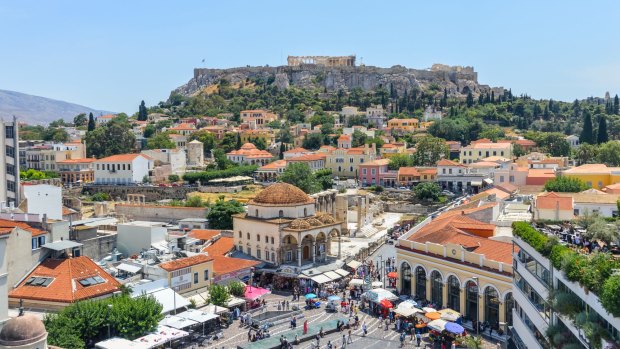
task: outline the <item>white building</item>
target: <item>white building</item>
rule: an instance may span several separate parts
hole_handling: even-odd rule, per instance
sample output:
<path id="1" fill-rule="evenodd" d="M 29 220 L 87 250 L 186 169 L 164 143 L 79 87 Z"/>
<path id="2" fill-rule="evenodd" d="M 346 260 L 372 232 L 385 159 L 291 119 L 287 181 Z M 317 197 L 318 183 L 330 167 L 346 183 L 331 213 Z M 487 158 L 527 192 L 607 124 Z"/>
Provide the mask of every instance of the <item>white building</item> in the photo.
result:
<path id="1" fill-rule="evenodd" d="M 102 125 L 110 121 L 116 117 L 116 115 L 112 114 L 108 114 L 106 115 L 102 115 L 97 117 L 96 120 L 97 125 Z"/>
<path id="2" fill-rule="evenodd" d="M 162 222 L 133 221 L 135 222 L 124 223 L 117 226 L 117 248 L 125 257 L 129 257 L 133 255 L 138 254 L 143 251 L 151 249 L 153 244 L 158 244 L 165 243 L 165 238 L 167 230 Z"/>
<path id="3" fill-rule="evenodd" d="M 20 180 L 19 174 L 20 172 L 19 160 L 20 150 L 18 141 L 19 137 L 17 120 L 15 117 L 12 122 L 4 122 L 0 121 L 0 149 L 5 149 L 4 154 L 6 155 L 0 157 L 0 202 L 4 202 L 8 204 L 12 203 L 16 205 L 20 202 L 19 192 Z"/>
<path id="4" fill-rule="evenodd" d="M 383 106 L 379 105 L 373 105 L 367 108 L 366 115 L 369 127 L 375 127 L 381 129 L 386 121 L 385 112 Z"/>
<path id="5" fill-rule="evenodd" d="M 5 322 L 9 320 L 8 313 L 8 274 L 7 263 L 8 265 L 7 256 L 8 253 L 7 248 L 8 234 L 0 234 L 0 327 L 1 329 Z"/>
<path id="6" fill-rule="evenodd" d="M 574 135 L 570 135 L 564 138 L 566 139 L 566 140 L 572 148 L 576 148 L 580 145 L 580 141 L 578 136 Z"/>
<path id="7" fill-rule="evenodd" d="M 26 206 L 25 213 L 34 214 L 46 215 L 48 219 L 61 220 L 63 219 L 62 210 L 62 188 L 53 185 L 45 184 L 29 185 L 27 184 L 22 186 L 23 192 L 23 198 L 25 201 Z"/>
<path id="8" fill-rule="evenodd" d="M 144 177 L 150 175 L 150 171 L 153 167 L 153 160 L 144 154 L 119 154 L 97 160 L 94 164 L 95 166 L 95 184 L 130 184 L 142 182 Z"/>
<path id="9" fill-rule="evenodd" d="M 170 171 L 172 174 L 176 174 L 180 175 L 184 173 L 186 168 L 187 158 L 185 150 L 181 149 L 153 149 L 151 150 L 143 150 L 141 153 L 152 159 L 154 163 L 154 166 L 165 165 L 170 165 Z"/>
<path id="10" fill-rule="evenodd" d="M 187 166 L 204 166 L 204 147 L 203 143 L 197 140 L 193 140 L 187 144 Z"/>

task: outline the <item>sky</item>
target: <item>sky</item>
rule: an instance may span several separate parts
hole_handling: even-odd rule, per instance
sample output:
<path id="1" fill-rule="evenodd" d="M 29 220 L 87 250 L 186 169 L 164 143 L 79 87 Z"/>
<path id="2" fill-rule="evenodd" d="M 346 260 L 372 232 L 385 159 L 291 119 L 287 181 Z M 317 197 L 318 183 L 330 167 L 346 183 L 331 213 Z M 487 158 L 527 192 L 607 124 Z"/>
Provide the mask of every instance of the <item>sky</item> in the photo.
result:
<path id="1" fill-rule="evenodd" d="M 200 1 L 115 0 L 99 1 L 20 1 L 0 1 L 0 89 L 12 90 L 80 104 L 93 108 L 131 114 L 136 112 L 141 99 L 151 106 L 167 98 L 172 90 L 191 79 L 195 67 L 224 68 L 251 65 L 285 65 L 287 55 L 357 55 L 358 63 L 383 67 L 401 65 L 413 68 L 428 68 L 434 63 L 475 67 L 480 83 L 512 89 L 515 94 L 526 93 L 532 97 L 571 101 L 578 98 L 620 93 L 620 46 L 618 42 L 620 1 L 412 1 L 335 1 L 206 0 Z"/>

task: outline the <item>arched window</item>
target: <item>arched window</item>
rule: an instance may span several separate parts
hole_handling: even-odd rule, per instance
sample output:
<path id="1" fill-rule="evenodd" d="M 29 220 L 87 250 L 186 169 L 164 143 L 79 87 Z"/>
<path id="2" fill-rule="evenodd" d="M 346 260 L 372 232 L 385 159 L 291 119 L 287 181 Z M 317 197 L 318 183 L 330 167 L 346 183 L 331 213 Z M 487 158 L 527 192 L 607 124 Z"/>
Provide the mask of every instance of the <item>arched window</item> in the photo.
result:
<path id="1" fill-rule="evenodd" d="M 307 208 L 304 208 L 304 217 L 308 216 L 307 215 Z"/>
<path id="2" fill-rule="evenodd" d="M 433 271 L 430 276 L 431 284 L 431 301 L 437 308 L 441 308 L 443 304 L 443 299 L 442 295 L 443 291 L 443 281 L 441 275 L 438 271 Z"/>
<path id="3" fill-rule="evenodd" d="M 452 309 L 456 311 L 460 311 L 460 282 L 455 276 L 451 275 L 448 279 L 447 285 L 448 289 L 448 295 L 447 306 Z"/>
<path id="4" fill-rule="evenodd" d="M 260 242 L 260 234 L 257 234 L 256 236 L 257 242 Z"/>
<path id="5" fill-rule="evenodd" d="M 247 240 L 250 240 L 250 233 L 249 232 L 245 235 L 247 236 Z"/>
<path id="6" fill-rule="evenodd" d="M 282 218 L 284 216 L 283 211 L 284 210 L 279 210 L 279 217 Z"/>
<path id="7" fill-rule="evenodd" d="M 242 233 L 240 230 L 238 233 L 238 237 L 241 238 L 242 238 Z"/>
<path id="8" fill-rule="evenodd" d="M 485 320 L 495 328 L 497 328 L 499 321 L 499 297 L 498 293 L 495 288 L 488 286 L 485 290 Z"/>
<path id="9" fill-rule="evenodd" d="M 417 267 L 416 270 L 416 297 L 420 299 L 426 299 L 426 271 L 421 267 Z"/>
<path id="10" fill-rule="evenodd" d="M 512 310 L 514 307 L 514 300 L 511 292 L 506 295 L 504 302 L 505 308 L 505 322 L 508 326 L 512 326 L 513 322 L 512 317 Z"/>
<path id="11" fill-rule="evenodd" d="M 401 274 L 402 278 L 401 293 L 407 295 L 411 295 L 411 288 L 412 274 L 411 267 L 408 263 L 404 262 L 401 265 Z"/>
<path id="12" fill-rule="evenodd" d="M 476 282 L 469 280 L 466 285 L 466 311 L 465 315 L 472 321 L 479 321 L 478 314 L 478 287 Z"/>
<path id="13" fill-rule="evenodd" d="M 271 259 L 272 261 L 276 261 L 275 254 L 274 252 L 271 252 Z"/>
<path id="14" fill-rule="evenodd" d="M 268 262 L 270 260 L 269 257 L 270 259 L 270 255 L 268 251 L 268 250 L 265 250 L 265 258 Z"/>

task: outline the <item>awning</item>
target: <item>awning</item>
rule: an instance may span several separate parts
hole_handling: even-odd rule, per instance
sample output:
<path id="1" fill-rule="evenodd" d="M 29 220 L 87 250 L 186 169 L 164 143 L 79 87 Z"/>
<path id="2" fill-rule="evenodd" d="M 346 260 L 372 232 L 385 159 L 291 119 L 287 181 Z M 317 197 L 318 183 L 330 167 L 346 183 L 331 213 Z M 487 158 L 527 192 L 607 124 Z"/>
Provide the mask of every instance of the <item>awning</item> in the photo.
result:
<path id="1" fill-rule="evenodd" d="M 142 266 L 133 265 L 125 263 L 122 263 L 118 265 L 117 264 L 116 269 L 128 272 L 133 274 L 137 273 L 142 270 Z"/>
<path id="2" fill-rule="evenodd" d="M 488 178 L 483 179 L 484 182 L 490 185 L 491 184 L 493 183 L 493 180 Z"/>
<path id="3" fill-rule="evenodd" d="M 320 275 L 318 275 L 311 278 L 314 281 L 319 284 L 324 284 L 322 283 L 330 282 L 331 280 L 330 278 L 322 274 Z"/>
<path id="4" fill-rule="evenodd" d="M 356 286 L 360 286 L 364 284 L 364 280 L 360 279 L 352 279 L 349 281 L 349 285 Z"/>
<path id="5" fill-rule="evenodd" d="M 95 344 L 95 349 L 148 349 L 152 347 L 147 343 L 135 342 L 122 338 L 114 337 L 107 340 L 102 341 Z"/>
<path id="6" fill-rule="evenodd" d="M 444 320 L 438 319 L 436 320 L 431 321 L 427 324 L 428 328 L 429 328 L 436 331 L 441 332 L 445 329 L 445 326 L 447 322 Z"/>
<path id="7" fill-rule="evenodd" d="M 482 185 L 482 181 L 471 181 L 471 186 L 480 186 Z"/>
<path id="8" fill-rule="evenodd" d="M 353 260 L 349 262 L 348 261 L 347 266 L 348 266 L 354 269 L 356 269 L 361 266 L 362 266 L 362 263 L 359 262 L 355 260 Z"/>
<path id="9" fill-rule="evenodd" d="M 322 274 L 328 277 L 332 280 L 337 280 L 343 277 L 337 273 L 336 273 L 332 271 L 329 271 Z"/>
<path id="10" fill-rule="evenodd" d="M 269 290 L 263 288 L 251 286 L 245 286 L 244 298 L 250 300 L 255 300 L 259 298 L 264 295 L 271 293 Z"/>
<path id="11" fill-rule="evenodd" d="M 180 295 L 170 288 L 166 288 L 145 294 L 148 296 L 153 296 L 158 303 L 162 304 L 162 314 L 164 314 L 174 311 L 172 310 L 183 308 L 190 305 L 190 302 L 184 297 Z M 133 294 L 132 298 L 140 297 L 143 294 Z"/>
<path id="12" fill-rule="evenodd" d="M 200 323 L 204 323 L 214 319 L 217 319 L 219 316 L 213 313 L 208 313 L 200 310 L 192 309 L 187 310 L 187 311 L 177 314 L 177 316 L 183 318 Z"/>
<path id="13" fill-rule="evenodd" d="M 409 317 L 412 316 L 417 313 L 422 313 L 423 311 L 414 307 L 402 307 L 400 306 L 392 310 L 395 312 L 395 313 L 405 317 Z"/>
<path id="14" fill-rule="evenodd" d="M 241 299 L 242 298 L 232 297 L 231 295 L 231 297 L 225 305 L 227 306 L 225 307 L 231 308 L 237 306 L 239 306 L 245 304 L 245 300 Z"/>
<path id="15" fill-rule="evenodd" d="M 334 272 L 344 277 L 345 276 L 349 275 L 350 273 L 342 269 L 336 269 Z"/>
<path id="16" fill-rule="evenodd" d="M 83 246 L 83 244 L 74 241 L 68 240 L 59 240 L 61 241 L 57 241 L 44 244 L 42 247 L 56 251 L 62 251 L 73 248 Z"/>
<path id="17" fill-rule="evenodd" d="M 377 289 L 369 290 L 362 295 L 370 301 L 377 303 L 384 299 L 389 299 L 387 300 L 394 301 L 399 299 L 399 298 L 389 291 L 382 288 L 375 288 Z"/>
<path id="18" fill-rule="evenodd" d="M 148 348 L 152 348 L 159 347 L 167 342 L 173 341 L 187 336 L 190 334 L 188 332 L 171 328 L 166 326 L 158 325 L 155 331 L 145 336 L 135 339 L 134 342 L 148 344 Z"/>
<path id="19" fill-rule="evenodd" d="M 159 323 L 159 325 L 170 327 L 176 329 L 182 329 L 190 327 L 198 324 L 198 322 L 182 317 L 173 315 L 169 315 L 164 317 Z"/>

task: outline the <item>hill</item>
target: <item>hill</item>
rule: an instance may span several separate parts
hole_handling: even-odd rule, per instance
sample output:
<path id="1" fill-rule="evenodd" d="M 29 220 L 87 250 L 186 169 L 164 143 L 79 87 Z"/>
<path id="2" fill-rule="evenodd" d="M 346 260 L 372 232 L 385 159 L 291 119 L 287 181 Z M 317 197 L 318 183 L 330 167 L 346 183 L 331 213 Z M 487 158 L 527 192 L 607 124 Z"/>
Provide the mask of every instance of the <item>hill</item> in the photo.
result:
<path id="1" fill-rule="evenodd" d="M 103 114 L 108 114 L 111 112 L 97 110 L 84 106 L 63 101 L 11 91 L 5 90 L 0 90 L 0 117 L 6 120 L 14 115 L 18 117 L 21 121 L 30 124 L 46 124 L 54 120 L 61 118 L 70 121 L 75 116 L 80 113 L 85 113 L 87 114 L 91 112 L 96 116 Z"/>

